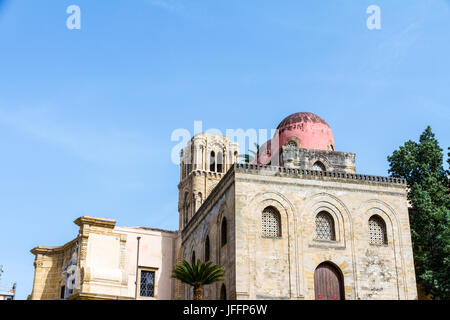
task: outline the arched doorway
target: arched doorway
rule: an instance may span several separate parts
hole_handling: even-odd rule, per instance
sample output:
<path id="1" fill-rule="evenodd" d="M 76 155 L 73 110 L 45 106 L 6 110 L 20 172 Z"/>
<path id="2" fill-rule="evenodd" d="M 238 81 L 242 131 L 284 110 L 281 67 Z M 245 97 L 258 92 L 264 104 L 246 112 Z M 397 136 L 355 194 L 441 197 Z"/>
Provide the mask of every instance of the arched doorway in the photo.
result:
<path id="1" fill-rule="evenodd" d="M 344 291 L 344 285 L 343 276 L 341 271 L 338 267 L 333 264 L 329 262 L 323 262 L 316 268 L 314 276 L 315 300 L 345 300 Z"/>

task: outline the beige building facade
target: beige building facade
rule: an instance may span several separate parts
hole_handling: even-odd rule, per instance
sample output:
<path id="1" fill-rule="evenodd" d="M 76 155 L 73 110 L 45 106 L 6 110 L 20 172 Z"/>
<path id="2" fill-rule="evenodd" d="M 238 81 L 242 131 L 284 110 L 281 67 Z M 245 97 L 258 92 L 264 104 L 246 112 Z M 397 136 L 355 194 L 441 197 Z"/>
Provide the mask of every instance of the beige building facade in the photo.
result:
<path id="1" fill-rule="evenodd" d="M 31 250 L 35 257 L 35 271 L 33 289 L 29 299 L 36 300 L 71 299 L 121 300 L 146 299 L 172 299 L 175 282 L 170 277 L 175 257 L 175 249 L 178 233 L 169 231 L 150 228 L 126 227 L 116 227 L 114 220 L 101 218 L 87 217 L 81 217 L 74 222 L 79 226 L 79 234 L 75 239 L 60 247 L 37 247 Z M 153 281 L 151 286 L 140 285 L 147 277 Z M 153 292 L 141 292 L 141 287 L 145 290 L 149 289 Z"/>
<path id="2" fill-rule="evenodd" d="M 315 292 L 317 269 L 323 262 L 333 267 L 341 275 L 342 299 L 416 299 L 417 295 L 404 181 L 396 179 L 350 174 L 335 174 L 297 169 L 278 168 L 247 164 L 236 164 L 221 181 L 209 198 L 182 232 L 183 258 L 189 259 L 193 254 L 204 259 L 207 237 L 211 259 L 225 267 L 227 277 L 224 285 L 227 299 L 320 299 L 320 293 Z M 317 215 L 327 213 L 334 224 L 334 235 L 328 239 L 319 239 L 317 233 Z M 385 222 L 385 238 L 382 242 L 371 239 L 370 220 L 373 216 Z M 265 209 L 276 216 L 275 232 L 268 230 L 264 215 Z M 204 290 L 207 298 L 215 299 L 220 298 L 222 284 Z M 191 298 L 190 289 L 185 287 L 184 298 Z"/>
<path id="3" fill-rule="evenodd" d="M 180 230 L 176 232 L 147 228 L 116 227 L 114 220 L 88 217 L 81 217 L 74 222 L 80 227 L 79 236 L 62 247 L 36 247 L 31 252 L 36 256 L 34 287 L 29 299 L 192 299 L 192 289 L 171 278 L 171 271 L 176 263 L 193 258 L 220 264 L 225 271 L 225 282 L 204 287 L 205 299 L 317 299 L 321 300 L 358 299 L 417 299 L 417 295 L 405 183 L 404 179 L 356 174 L 355 154 L 335 151 L 334 135 L 324 120 L 311 113 L 298 113 L 288 117 L 281 122 L 273 139 L 261 147 L 255 159 L 249 163 L 238 163 L 239 145 L 226 137 L 204 133 L 194 136 L 181 153 L 178 208 Z"/>

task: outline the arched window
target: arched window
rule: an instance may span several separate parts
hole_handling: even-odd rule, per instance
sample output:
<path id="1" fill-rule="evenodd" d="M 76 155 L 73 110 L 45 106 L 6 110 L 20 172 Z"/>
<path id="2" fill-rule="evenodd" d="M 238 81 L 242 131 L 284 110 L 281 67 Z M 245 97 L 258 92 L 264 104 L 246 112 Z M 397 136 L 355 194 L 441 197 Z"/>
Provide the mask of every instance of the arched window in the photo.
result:
<path id="1" fill-rule="evenodd" d="M 187 223 L 191 217 L 190 214 L 191 216 L 191 201 L 190 203 L 187 199 L 186 201 L 187 201 L 186 213 L 186 217 Z"/>
<path id="2" fill-rule="evenodd" d="M 192 196 L 191 202 L 192 206 L 192 216 L 195 215 L 197 209 L 197 205 L 194 193 Z"/>
<path id="3" fill-rule="evenodd" d="M 196 261 L 196 255 L 194 250 L 192 253 L 192 259 L 195 263 Z"/>
<path id="4" fill-rule="evenodd" d="M 313 166 L 312 169 L 312 170 L 321 171 L 326 171 L 325 167 L 322 162 L 318 161 L 316 161 Z"/>
<path id="5" fill-rule="evenodd" d="M 221 245 L 224 246 L 227 242 L 227 221 L 225 217 L 224 217 L 222 221 L 221 228 Z"/>
<path id="6" fill-rule="evenodd" d="M 214 172 L 216 171 L 215 164 L 215 152 L 213 151 L 211 151 L 210 158 L 210 171 Z"/>
<path id="7" fill-rule="evenodd" d="M 220 172 L 221 173 L 223 169 L 223 154 L 220 150 L 217 155 L 217 172 Z"/>
<path id="8" fill-rule="evenodd" d="M 387 244 L 387 242 L 386 225 L 384 221 L 381 217 L 377 215 L 373 215 L 369 220 L 369 243 L 372 244 Z"/>
<path id="9" fill-rule="evenodd" d="M 297 143 L 294 141 L 292 140 L 288 142 L 288 146 L 291 147 L 297 147 Z"/>
<path id="10" fill-rule="evenodd" d="M 268 207 L 263 210 L 262 215 L 262 222 L 261 226 L 262 236 L 265 237 L 270 237 L 274 238 L 277 237 L 281 237 L 281 220 L 280 215 L 277 209 L 273 207 Z"/>
<path id="11" fill-rule="evenodd" d="M 188 195 L 186 192 L 184 200 L 183 212 L 183 216 L 184 228 L 187 225 L 189 217 L 188 216 L 189 209 L 188 200 Z"/>
<path id="12" fill-rule="evenodd" d="M 183 161 L 181 163 L 181 169 L 182 179 L 186 178 L 185 177 L 185 165 Z"/>
<path id="13" fill-rule="evenodd" d="M 225 284 L 222 284 L 220 292 L 220 300 L 227 300 L 226 289 Z"/>
<path id="14" fill-rule="evenodd" d="M 234 153 L 234 163 L 237 163 L 238 161 L 238 153 L 236 150 Z"/>
<path id="15" fill-rule="evenodd" d="M 206 262 L 210 260 L 210 245 L 209 236 L 207 236 L 205 242 L 205 254 L 204 252 L 205 262 Z"/>
<path id="16" fill-rule="evenodd" d="M 315 220 L 316 226 L 316 239 L 323 240 L 335 240 L 335 231 L 334 220 L 332 217 L 328 212 L 323 211 L 318 214 L 317 215 Z"/>
<path id="17" fill-rule="evenodd" d="M 200 191 L 197 195 L 196 199 L 194 200 L 196 204 L 196 210 L 197 210 L 201 207 L 202 203 L 202 194 Z"/>

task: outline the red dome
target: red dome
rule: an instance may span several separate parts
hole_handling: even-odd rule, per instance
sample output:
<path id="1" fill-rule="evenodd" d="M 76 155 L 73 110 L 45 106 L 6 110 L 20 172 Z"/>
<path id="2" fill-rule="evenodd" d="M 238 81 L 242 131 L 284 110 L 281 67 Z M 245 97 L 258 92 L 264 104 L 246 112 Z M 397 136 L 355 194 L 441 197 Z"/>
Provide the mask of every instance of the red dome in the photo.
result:
<path id="1" fill-rule="evenodd" d="M 334 151 L 334 138 L 330 127 L 322 118 L 312 113 L 306 112 L 299 112 L 286 117 L 278 126 L 273 138 L 262 145 L 259 150 L 257 162 L 259 164 L 266 164 L 270 162 L 273 155 L 273 148 L 280 148 L 285 145 L 292 145 L 300 148 L 311 149 Z M 272 141 L 279 141 L 279 146 L 272 146 Z"/>
<path id="2" fill-rule="evenodd" d="M 289 143 L 294 144 L 301 148 L 324 150 L 334 150 L 334 139 L 332 131 L 328 124 L 320 117 L 312 113 L 306 112 L 299 112 L 289 116 L 282 121 L 277 128 L 279 137 L 279 146 L 288 145 Z"/>

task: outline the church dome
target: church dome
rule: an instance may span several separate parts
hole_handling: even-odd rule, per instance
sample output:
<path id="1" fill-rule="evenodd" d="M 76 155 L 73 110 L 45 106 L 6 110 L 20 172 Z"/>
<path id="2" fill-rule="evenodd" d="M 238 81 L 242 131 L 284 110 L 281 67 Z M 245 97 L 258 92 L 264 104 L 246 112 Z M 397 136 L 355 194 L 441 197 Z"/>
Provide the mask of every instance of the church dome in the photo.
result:
<path id="1" fill-rule="evenodd" d="M 320 117 L 312 113 L 306 112 L 298 112 L 286 117 L 278 126 L 279 143 L 280 147 L 284 145 L 289 145 L 307 149 L 330 150 L 334 150 L 334 139 L 332 131 L 328 124 Z"/>

